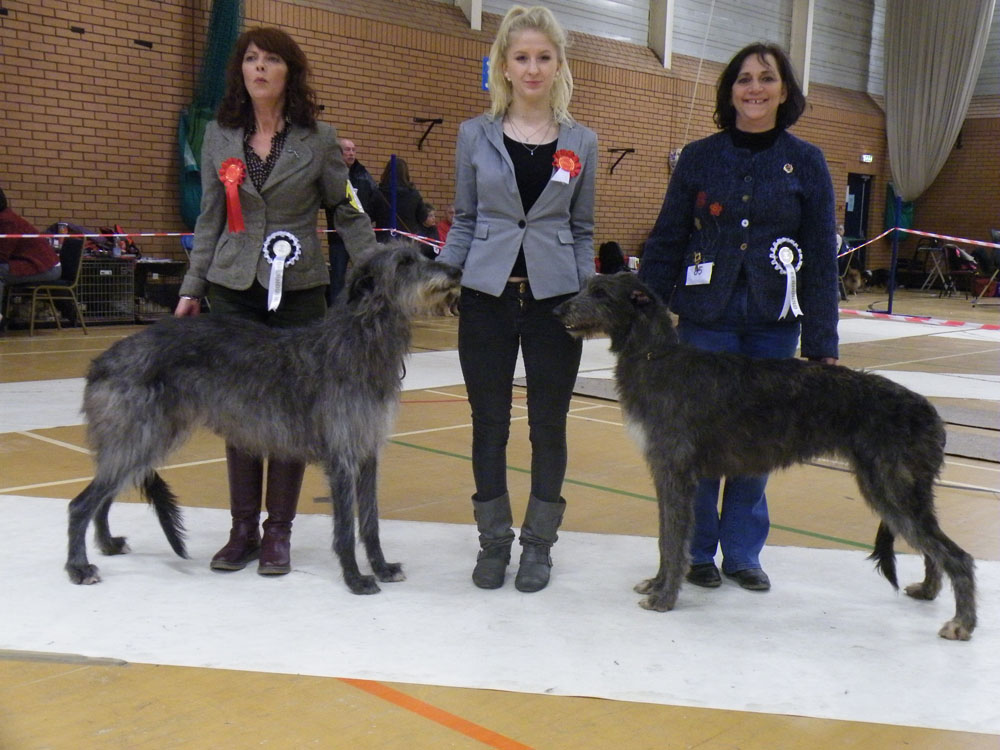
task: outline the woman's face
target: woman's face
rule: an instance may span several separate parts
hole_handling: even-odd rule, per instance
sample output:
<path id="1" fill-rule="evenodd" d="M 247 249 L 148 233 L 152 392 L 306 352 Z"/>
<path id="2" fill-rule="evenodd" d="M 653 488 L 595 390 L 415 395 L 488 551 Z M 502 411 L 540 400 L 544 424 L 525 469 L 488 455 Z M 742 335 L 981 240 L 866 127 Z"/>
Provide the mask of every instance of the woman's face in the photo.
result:
<path id="1" fill-rule="evenodd" d="M 511 34 L 511 43 L 504 61 L 504 74 L 511 83 L 514 100 L 529 103 L 541 101 L 547 102 L 559 67 L 556 46 L 541 32 L 531 28 Z"/>
<path id="2" fill-rule="evenodd" d="M 277 102 L 283 98 L 285 91 L 288 68 L 287 63 L 277 54 L 262 50 L 252 41 L 244 54 L 242 66 L 244 81 L 247 91 L 252 100 L 256 102 Z"/>
<path id="3" fill-rule="evenodd" d="M 773 129 L 776 125 L 778 107 L 787 99 L 787 91 L 778 71 L 778 67 L 773 55 L 767 53 L 762 60 L 755 54 L 750 54 L 744 60 L 739 73 L 732 87 L 732 103 L 736 111 L 736 128 L 746 132 L 762 132 Z"/>

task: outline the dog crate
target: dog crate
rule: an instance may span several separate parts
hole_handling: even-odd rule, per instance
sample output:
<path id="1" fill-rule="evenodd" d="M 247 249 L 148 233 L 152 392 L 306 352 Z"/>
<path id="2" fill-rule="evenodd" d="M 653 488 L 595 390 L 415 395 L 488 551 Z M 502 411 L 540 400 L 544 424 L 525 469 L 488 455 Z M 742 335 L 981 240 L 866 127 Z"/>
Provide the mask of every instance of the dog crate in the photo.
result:
<path id="1" fill-rule="evenodd" d="M 137 322 L 152 322 L 160 318 L 170 316 L 177 305 L 180 287 L 187 267 L 186 262 L 166 259 L 147 259 L 143 258 L 135 263 L 135 314 Z"/>
<path id="2" fill-rule="evenodd" d="M 134 286 L 136 261 L 132 258 L 100 257 L 84 257 L 77 293 L 86 323 L 135 323 L 135 297 Z"/>

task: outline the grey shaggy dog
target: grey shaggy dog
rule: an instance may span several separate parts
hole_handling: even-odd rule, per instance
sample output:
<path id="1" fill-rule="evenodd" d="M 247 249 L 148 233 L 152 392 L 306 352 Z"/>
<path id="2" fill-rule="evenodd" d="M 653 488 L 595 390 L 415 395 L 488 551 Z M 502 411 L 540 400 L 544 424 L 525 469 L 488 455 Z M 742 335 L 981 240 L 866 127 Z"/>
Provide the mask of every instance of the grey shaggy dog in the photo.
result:
<path id="1" fill-rule="evenodd" d="M 688 546 L 693 527 L 693 504 L 698 478 L 764 473 L 825 454 L 838 454 L 850 463 L 864 499 L 881 518 L 872 557 L 881 573 L 897 588 L 893 536 L 900 535 L 925 557 L 925 580 L 907 587 L 906 594 L 918 599 L 934 599 L 941 589 L 942 570 L 950 577 L 956 600 L 956 614 L 938 632 L 945 639 L 968 640 L 976 625 L 974 560 L 940 530 L 933 507 L 933 482 L 943 464 L 945 433 L 940 418 L 928 400 L 880 376 L 796 359 L 763 360 L 732 354 L 706 352 L 680 344 L 665 306 L 631 273 L 594 277 L 580 293 L 554 310 L 573 336 L 607 333 L 617 361 L 615 372 L 618 395 L 628 426 L 644 453 L 654 481 L 658 501 L 660 566 L 655 577 L 637 584 L 636 592 L 649 595 L 639 604 L 646 609 L 665 611 L 674 608 L 683 577 L 689 567 Z"/>
<path id="2" fill-rule="evenodd" d="M 219 315 L 167 319 L 114 345 L 94 360 L 87 376 L 83 405 L 96 464 L 95 479 L 69 504 L 69 550 L 65 568 L 74 584 L 99 582 L 98 568 L 87 561 L 86 530 L 93 519 L 97 545 L 107 556 L 130 551 L 123 537 L 112 537 L 107 519 L 112 501 L 127 485 L 137 485 L 156 511 L 169 543 L 178 555 L 187 557 L 177 499 L 154 469 L 199 426 L 204 426 L 246 451 L 267 457 L 321 464 L 327 475 L 333 502 L 334 547 L 348 588 L 357 595 L 379 592 L 375 577 L 384 582 L 405 580 L 400 563 L 386 563 L 379 539 L 376 481 L 377 457 L 393 424 L 414 314 L 443 310 L 457 297 L 461 272 L 455 267 L 429 261 L 408 243 L 379 247 L 358 260 L 337 303 L 320 322 L 285 330 Z M 354 507 L 358 512 L 360 533 L 374 576 L 361 575 L 355 558 Z"/>

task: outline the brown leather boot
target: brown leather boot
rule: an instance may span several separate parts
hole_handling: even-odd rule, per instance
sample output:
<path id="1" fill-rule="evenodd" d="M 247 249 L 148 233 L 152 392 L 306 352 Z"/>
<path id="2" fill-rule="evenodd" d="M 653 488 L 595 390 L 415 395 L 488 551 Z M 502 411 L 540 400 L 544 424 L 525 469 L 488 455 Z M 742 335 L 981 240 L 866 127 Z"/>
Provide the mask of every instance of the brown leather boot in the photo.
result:
<path id="1" fill-rule="evenodd" d="M 226 451 L 231 505 L 232 527 L 229 541 L 213 558 L 210 565 L 211 569 L 221 571 L 233 571 L 242 569 L 259 554 L 261 542 L 259 523 L 262 490 L 263 464 L 261 459 L 227 444 Z"/>
<path id="2" fill-rule="evenodd" d="M 267 472 L 266 507 L 269 514 L 263 525 L 264 532 L 261 546 L 258 573 L 262 575 L 284 575 L 291 571 L 290 552 L 290 538 L 305 468 L 305 464 L 295 461 L 269 459 Z"/>

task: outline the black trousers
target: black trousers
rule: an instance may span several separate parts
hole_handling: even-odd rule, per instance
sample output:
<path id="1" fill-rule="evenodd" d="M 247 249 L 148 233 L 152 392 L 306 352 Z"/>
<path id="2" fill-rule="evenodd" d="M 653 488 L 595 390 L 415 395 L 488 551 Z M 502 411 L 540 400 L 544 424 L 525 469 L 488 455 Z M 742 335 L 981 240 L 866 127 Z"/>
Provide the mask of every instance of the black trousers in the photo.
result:
<path id="1" fill-rule="evenodd" d="M 477 497 L 481 500 L 490 500 L 507 492 L 506 469 L 506 449 L 510 432 L 514 374 L 519 348 L 522 353 L 526 371 L 529 436 L 532 449 L 531 468 L 531 493 L 540 500 L 552 502 L 559 500 L 567 464 L 566 418 L 582 352 L 582 342 L 569 336 L 561 322 L 552 315 L 553 308 L 572 294 L 541 300 L 533 299 L 528 282 L 511 282 L 499 297 L 466 288 L 462 289 L 459 325 L 459 356 L 472 411 L 473 431 L 472 460 Z"/>

